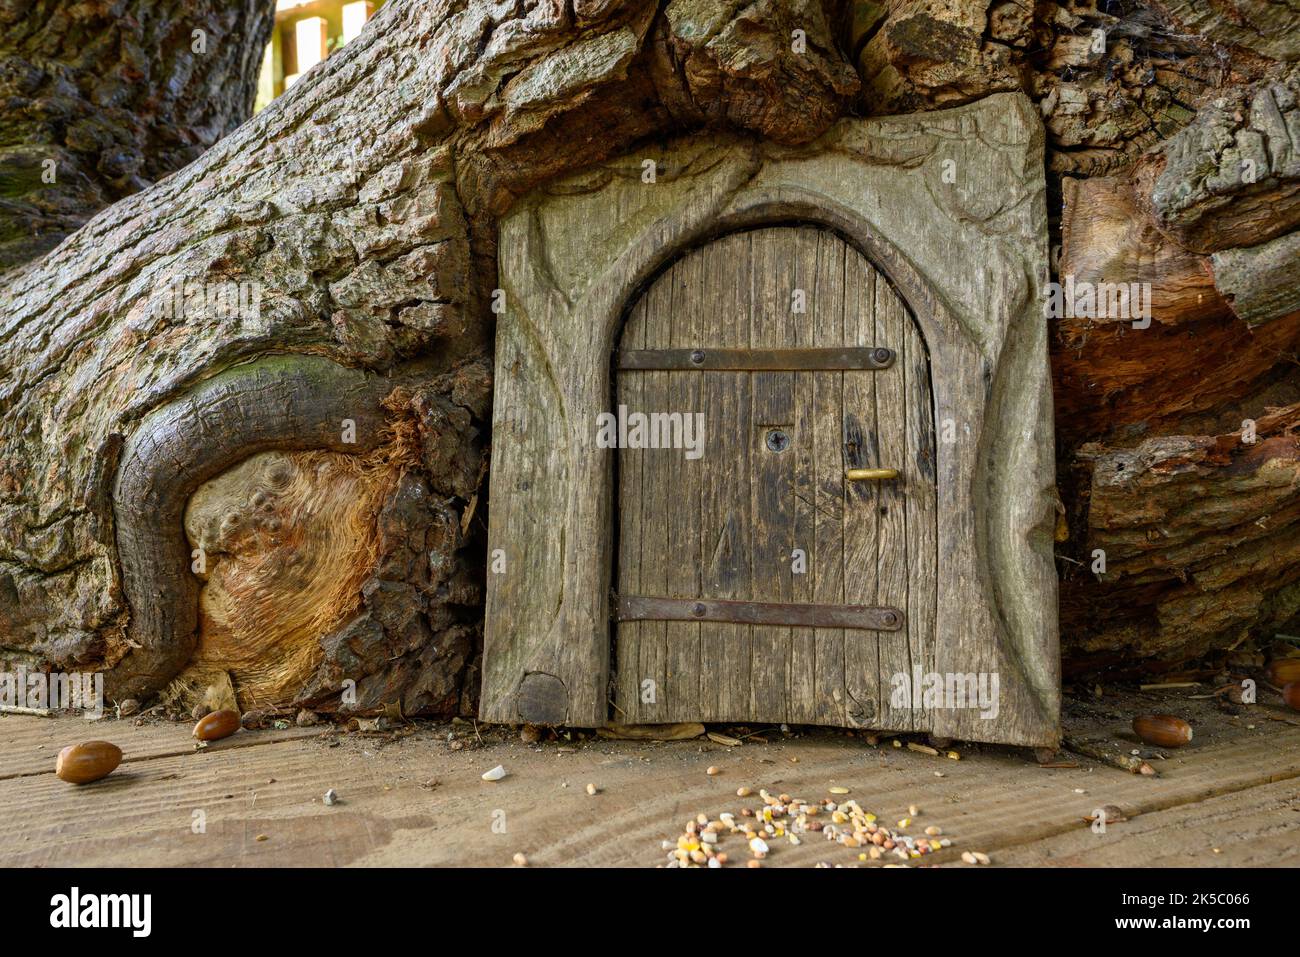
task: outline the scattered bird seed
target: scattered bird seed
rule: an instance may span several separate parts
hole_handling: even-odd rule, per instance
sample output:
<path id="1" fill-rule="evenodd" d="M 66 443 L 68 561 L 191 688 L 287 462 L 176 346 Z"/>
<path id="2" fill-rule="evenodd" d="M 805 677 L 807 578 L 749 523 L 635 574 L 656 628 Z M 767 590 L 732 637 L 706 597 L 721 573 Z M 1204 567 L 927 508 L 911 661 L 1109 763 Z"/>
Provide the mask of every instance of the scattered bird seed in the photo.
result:
<path id="1" fill-rule="evenodd" d="M 600 791 L 594 783 L 588 783 L 586 786 L 586 790 L 587 794 L 592 796 L 596 795 Z"/>
<path id="2" fill-rule="evenodd" d="M 901 829 L 911 823 L 910 817 L 902 819 L 895 831 L 880 824 L 877 815 L 861 807 L 854 799 L 845 797 L 849 789 L 837 786 L 828 790 L 834 795 L 813 803 L 784 793 L 776 795 L 759 788 L 760 807 L 741 807 L 738 815 L 729 811 L 720 812 L 714 820 L 701 813 L 685 821 L 684 831 L 676 842 L 664 841 L 661 846 L 668 868 L 703 866 L 717 869 L 727 864 L 727 854 L 719 849 L 727 835 L 740 835 L 746 840 L 751 857 L 746 866 L 756 866 L 773 852 L 771 843 L 784 837 L 791 846 L 799 846 L 807 834 L 821 833 L 826 840 L 851 849 L 863 848 L 854 856 L 858 863 L 881 862 L 886 855 L 900 862 L 884 866 L 907 867 L 910 862 L 952 845 L 951 838 L 937 839 L 940 829 L 936 824 L 927 828 L 925 838 L 905 834 Z M 741 787 L 737 796 L 749 796 L 753 789 Z M 910 805 L 912 812 L 920 813 L 915 805 Z M 974 854 L 970 860 L 981 863 Z M 817 866 L 833 866 L 827 862 Z"/>
<path id="3" fill-rule="evenodd" d="M 710 776 L 715 776 L 720 773 L 720 769 L 716 766 L 711 766 L 706 769 L 706 774 Z"/>
<path id="4" fill-rule="evenodd" d="M 513 862 L 516 866 L 523 867 L 528 866 L 528 859 L 522 852 L 518 852 L 513 855 Z"/>

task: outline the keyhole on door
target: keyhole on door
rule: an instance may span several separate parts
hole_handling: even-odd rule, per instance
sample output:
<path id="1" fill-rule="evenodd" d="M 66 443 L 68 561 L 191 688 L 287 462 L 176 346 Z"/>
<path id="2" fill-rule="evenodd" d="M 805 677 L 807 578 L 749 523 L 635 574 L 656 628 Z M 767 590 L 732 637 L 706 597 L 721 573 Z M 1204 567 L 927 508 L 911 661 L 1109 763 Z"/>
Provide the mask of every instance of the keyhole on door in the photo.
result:
<path id="1" fill-rule="evenodd" d="M 789 446 L 789 436 L 785 431 L 778 429 L 771 429 L 766 436 L 766 446 L 768 450 L 779 453 L 785 451 Z"/>

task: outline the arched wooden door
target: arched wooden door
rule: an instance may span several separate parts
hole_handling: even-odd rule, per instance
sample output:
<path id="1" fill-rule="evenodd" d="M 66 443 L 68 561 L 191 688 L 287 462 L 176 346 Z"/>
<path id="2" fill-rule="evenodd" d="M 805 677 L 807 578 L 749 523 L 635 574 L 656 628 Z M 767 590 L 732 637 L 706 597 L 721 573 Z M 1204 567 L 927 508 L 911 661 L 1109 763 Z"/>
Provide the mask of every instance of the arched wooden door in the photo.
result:
<path id="1" fill-rule="evenodd" d="M 855 249 L 829 230 L 804 226 L 778 226 L 731 234 L 687 253 L 663 272 L 630 308 L 617 357 L 616 393 L 619 416 L 614 722 L 622 723 L 697 721 L 789 722 L 924 730 L 930 722 L 891 693 L 897 682 L 933 670 L 937 558 L 933 405 L 927 351 L 907 307 L 884 277 Z M 703 413 L 703 436 L 675 431 L 671 413 Z M 697 448 L 645 448 L 656 437 Z"/>

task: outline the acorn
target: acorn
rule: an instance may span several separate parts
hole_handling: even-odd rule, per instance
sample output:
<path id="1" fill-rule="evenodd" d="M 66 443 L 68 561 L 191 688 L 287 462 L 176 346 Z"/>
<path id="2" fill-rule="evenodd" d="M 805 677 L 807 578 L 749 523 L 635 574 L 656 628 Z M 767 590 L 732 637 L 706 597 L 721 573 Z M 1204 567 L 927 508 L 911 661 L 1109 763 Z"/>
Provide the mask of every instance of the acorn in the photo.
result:
<path id="1" fill-rule="evenodd" d="M 1169 748 L 1178 748 L 1190 742 L 1193 737 L 1193 731 L 1190 725 L 1184 720 L 1172 715 L 1146 715 L 1135 718 L 1132 725 L 1134 731 L 1143 742 L 1155 746 Z"/>
<path id="2" fill-rule="evenodd" d="M 209 713 L 200 719 L 193 729 L 193 736 L 202 741 L 209 741 L 221 739 L 230 736 L 241 728 L 241 718 L 239 712 L 228 709 Z"/>
<path id="3" fill-rule="evenodd" d="M 1282 690 L 1282 697 L 1285 704 L 1293 710 L 1300 711 L 1300 681 L 1295 681 L 1285 685 Z"/>
<path id="4" fill-rule="evenodd" d="M 1279 687 L 1296 682 L 1300 682 L 1300 657 L 1274 659 L 1269 665 L 1266 672 L 1270 683 Z"/>
<path id="5" fill-rule="evenodd" d="M 80 785 L 92 782 L 108 776 L 122 761 L 122 751 L 116 745 L 102 741 L 89 741 L 63 748 L 57 756 L 55 773 L 61 779 L 67 782 Z"/>

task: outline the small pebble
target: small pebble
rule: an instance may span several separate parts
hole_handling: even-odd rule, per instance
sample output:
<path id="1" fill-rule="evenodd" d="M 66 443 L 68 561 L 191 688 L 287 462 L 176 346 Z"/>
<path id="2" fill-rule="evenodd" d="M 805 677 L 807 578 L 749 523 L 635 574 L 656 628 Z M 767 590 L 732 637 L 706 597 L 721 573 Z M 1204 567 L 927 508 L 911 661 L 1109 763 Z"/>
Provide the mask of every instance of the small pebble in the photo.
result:
<path id="1" fill-rule="evenodd" d="M 525 867 L 528 865 L 528 860 L 522 852 L 518 852 L 513 855 L 513 862 L 516 866 Z"/>
<path id="2" fill-rule="evenodd" d="M 592 796 L 596 795 L 600 791 L 594 783 L 588 783 L 586 786 L 586 790 L 587 794 Z"/>
<path id="3" fill-rule="evenodd" d="M 338 801 L 338 796 L 336 790 L 331 788 L 326 791 L 323 797 L 323 801 L 326 806 L 334 806 Z"/>
<path id="4" fill-rule="evenodd" d="M 498 781 L 504 778 L 508 773 L 503 766 L 499 765 L 482 774 L 482 780 L 492 782 Z"/>

